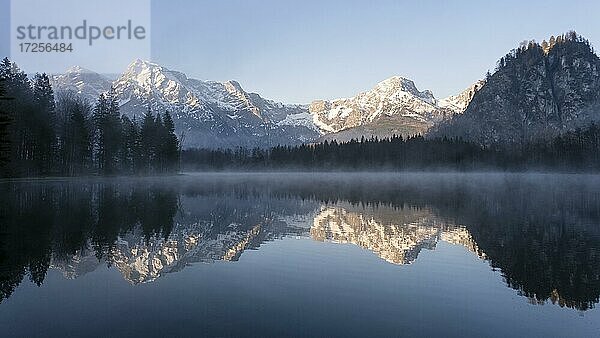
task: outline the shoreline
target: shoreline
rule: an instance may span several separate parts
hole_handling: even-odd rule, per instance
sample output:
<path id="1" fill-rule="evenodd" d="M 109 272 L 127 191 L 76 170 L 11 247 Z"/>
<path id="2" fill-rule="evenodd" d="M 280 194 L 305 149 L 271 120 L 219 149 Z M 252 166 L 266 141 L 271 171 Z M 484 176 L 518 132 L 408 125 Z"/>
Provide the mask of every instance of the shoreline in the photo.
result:
<path id="1" fill-rule="evenodd" d="M 36 177 L 14 177 L 0 178 L 0 183 L 41 182 L 82 181 L 92 181 L 141 179 L 191 178 L 204 175 L 211 176 L 222 176 L 226 175 L 241 176 L 292 175 L 311 176 L 316 175 L 320 176 L 339 175 L 357 176 L 358 175 L 422 175 L 482 175 L 525 175 L 578 176 L 600 176 L 600 172 L 576 172 L 554 171 L 432 171 L 385 171 L 381 170 L 371 171 L 365 170 L 341 171 L 303 171 L 293 170 L 261 171 L 223 170 L 215 171 L 186 171 L 170 175 L 150 175 L 96 176 L 58 176 Z"/>

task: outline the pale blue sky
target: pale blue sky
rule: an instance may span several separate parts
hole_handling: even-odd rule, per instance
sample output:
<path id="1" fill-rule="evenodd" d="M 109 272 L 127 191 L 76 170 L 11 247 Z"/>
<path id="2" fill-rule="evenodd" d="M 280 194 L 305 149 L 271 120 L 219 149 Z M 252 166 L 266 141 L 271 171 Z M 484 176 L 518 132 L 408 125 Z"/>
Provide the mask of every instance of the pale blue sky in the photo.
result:
<path id="1" fill-rule="evenodd" d="M 200 79 L 220 80 L 237 79 L 246 90 L 258 92 L 266 97 L 287 102 L 307 103 L 314 99 L 351 96 L 390 76 L 399 75 L 413 79 L 420 89 L 431 89 L 438 98 L 456 93 L 483 76 L 488 69 L 492 69 L 498 59 L 525 39 L 539 40 L 574 29 L 589 39 L 595 47 L 600 48 L 600 1 L 541 1 L 507 0 L 495 2 L 475 1 L 329 0 L 284 1 L 280 0 L 152 0 L 152 60 Z M 7 35 L 3 27 L 0 37 L 5 42 Z M 0 13 L 0 23 L 5 21 Z"/>

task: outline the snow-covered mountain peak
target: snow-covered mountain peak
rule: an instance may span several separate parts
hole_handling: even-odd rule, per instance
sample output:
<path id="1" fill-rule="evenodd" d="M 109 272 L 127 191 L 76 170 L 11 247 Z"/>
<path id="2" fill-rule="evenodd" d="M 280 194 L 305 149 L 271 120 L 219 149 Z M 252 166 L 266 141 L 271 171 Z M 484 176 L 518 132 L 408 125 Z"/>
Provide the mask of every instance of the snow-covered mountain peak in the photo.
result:
<path id="1" fill-rule="evenodd" d="M 75 65 L 66 70 L 65 74 L 77 74 L 88 73 L 97 74 L 97 73 L 88 69 L 84 68 L 80 66 Z"/>
<path id="2" fill-rule="evenodd" d="M 189 82 L 185 74 L 173 71 L 154 63 L 148 61 L 137 59 L 129 65 L 123 74 L 116 80 L 114 85 L 116 92 L 120 95 L 122 100 L 128 100 L 134 97 L 141 98 L 163 104 L 184 104 L 190 107 L 195 107 L 199 105 L 201 100 L 190 86 Z"/>
<path id="3" fill-rule="evenodd" d="M 378 83 L 373 90 L 375 92 L 381 93 L 387 96 L 398 95 L 404 95 L 409 94 L 419 98 L 426 102 L 431 104 L 435 104 L 435 99 L 431 91 L 429 90 L 420 91 L 412 80 L 399 76 L 394 76 Z"/>
<path id="4" fill-rule="evenodd" d="M 237 91 L 242 92 L 244 91 L 239 83 L 240 82 L 238 82 L 234 80 L 229 80 L 224 83 L 224 84 L 228 89 L 230 91 Z"/>
<path id="5" fill-rule="evenodd" d="M 79 66 L 73 66 L 66 70 L 65 74 L 58 74 L 51 76 L 51 81 L 54 89 L 60 91 L 71 91 L 77 93 L 90 102 L 95 102 L 101 93 L 108 91 L 111 87 L 111 81 L 105 77 L 95 72 Z"/>
<path id="6" fill-rule="evenodd" d="M 412 80 L 399 76 L 394 76 L 380 82 L 371 90 L 360 93 L 354 97 L 329 101 L 314 101 L 309 108 L 314 118 L 315 124 L 319 126 L 323 131 L 335 133 L 350 129 L 367 126 L 379 129 L 374 125 L 385 125 L 386 130 L 383 134 L 373 133 L 369 135 L 390 136 L 386 134 L 402 134 L 409 135 L 423 132 L 443 114 L 432 92 L 428 90 L 420 91 Z M 352 137 L 360 137 L 363 133 L 358 131 L 358 135 L 352 135 Z"/>
<path id="7" fill-rule="evenodd" d="M 166 77 L 175 77 L 170 75 L 182 75 L 184 79 L 188 79 L 181 73 L 174 72 L 153 62 L 137 59 L 129 65 L 123 74 L 122 74 L 120 79 L 135 79 L 139 84 L 146 85 L 152 85 L 159 84 L 168 78 Z"/>
<path id="8" fill-rule="evenodd" d="M 380 92 L 391 92 L 395 91 L 400 90 L 408 91 L 414 93 L 418 93 L 416 86 L 412 80 L 399 76 L 394 76 L 377 83 L 373 90 Z"/>
<path id="9" fill-rule="evenodd" d="M 128 73 L 140 73 L 146 70 L 158 69 L 162 69 L 163 67 L 155 63 L 149 61 L 147 60 L 137 59 L 135 60 L 129 64 L 125 72 Z"/>

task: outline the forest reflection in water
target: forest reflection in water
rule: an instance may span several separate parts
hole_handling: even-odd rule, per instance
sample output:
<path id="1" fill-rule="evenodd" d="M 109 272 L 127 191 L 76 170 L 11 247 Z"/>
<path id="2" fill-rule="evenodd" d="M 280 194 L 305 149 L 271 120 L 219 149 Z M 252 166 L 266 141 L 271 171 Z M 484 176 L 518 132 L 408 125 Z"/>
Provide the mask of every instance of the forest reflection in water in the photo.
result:
<path id="1" fill-rule="evenodd" d="M 355 244 L 394 264 L 418 264 L 418 256 L 422 249 L 434 249 L 439 240 L 463 246 L 501 272 L 506 284 L 535 303 L 550 302 L 565 307 L 586 310 L 598 303 L 600 292 L 600 180 L 595 176 L 522 174 L 198 174 L 167 178 L 111 179 L 22 182 L 0 183 L 0 301 L 9 298 L 25 277 L 41 286 L 49 269 L 59 269 L 67 279 L 77 278 L 105 264 L 117 269 L 131 284 L 148 283 L 165 274 L 179 271 L 192 263 L 225 260 L 235 261 L 247 250 L 258 249 L 263 243 L 289 236 L 309 237 L 318 241 Z"/>

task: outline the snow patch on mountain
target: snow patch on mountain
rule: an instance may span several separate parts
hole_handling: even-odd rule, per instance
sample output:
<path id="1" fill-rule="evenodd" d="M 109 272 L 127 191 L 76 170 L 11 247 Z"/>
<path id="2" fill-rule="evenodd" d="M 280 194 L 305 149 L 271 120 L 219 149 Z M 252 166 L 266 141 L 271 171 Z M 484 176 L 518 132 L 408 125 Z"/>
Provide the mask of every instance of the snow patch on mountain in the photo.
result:
<path id="1" fill-rule="evenodd" d="M 322 132 L 320 127 L 315 123 L 314 116 L 307 111 L 303 111 L 298 113 L 294 114 L 287 115 L 282 121 L 278 122 L 278 125 L 283 126 L 302 126 L 308 128 L 317 132 Z"/>
<path id="2" fill-rule="evenodd" d="M 485 80 L 480 80 L 467 88 L 459 94 L 450 96 L 440 100 L 438 104 L 440 107 L 448 109 L 456 113 L 463 113 L 466 109 L 477 91 L 482 88 L 485 83 Z"/>
<path id="3" fill-rule="evenodd" d="M 385 116 L 391 117 L 399 116 L 412 118 L 423 121 L 428 121 L 437 117 L 441 108 L 436 104 L 436 100 L 430 90 L 419 91 L 413 81 L 399 76 L 394 76 L 379 83 L 370 91 L 363 92 L 353 97 L 329 101 L 321 100 L 313 101 L 309 108 L 314 117 L 314 123 L 325 132 L 337 132 L 371 123 Z"/>
<path id="4" fill-rule="evenodd" d="M 73 66 L 67 70 L 64 74 L 57 74 L 50 77 L 53 88 L 64 91 L 71 91 L 80 95 L 84 98 L 91 102 L 95 102 L 100 94 L 109 90 L 112 84 L 109 79 L 97 73 L 79 66 Z"/>

